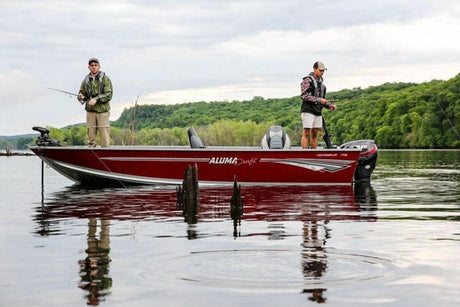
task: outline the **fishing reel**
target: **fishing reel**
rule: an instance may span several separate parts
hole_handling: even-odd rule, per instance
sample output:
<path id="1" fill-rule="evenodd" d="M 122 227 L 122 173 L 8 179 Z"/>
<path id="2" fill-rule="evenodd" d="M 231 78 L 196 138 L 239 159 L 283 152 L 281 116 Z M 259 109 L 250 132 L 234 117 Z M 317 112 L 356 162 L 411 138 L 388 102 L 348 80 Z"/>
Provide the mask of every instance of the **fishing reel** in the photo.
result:
<path id="1" fill-rule="evenodd" d="M 49 132 L 50 132 L 47 128 L 34 126 L 32 129 L 40 133 L 40 136 L 37 138 L 36 143 L 39 146 L 60 146 L 60 142 L 57 140 L 51 139 L 49 136 Z"/>
<path id="2" fill-rule="evenodd" d="M 77 99 L 81 104 L 82 105 L 86 103 L 86 102 L 90 100 L 86 99 L 80 99 L 78 96 Z"/>

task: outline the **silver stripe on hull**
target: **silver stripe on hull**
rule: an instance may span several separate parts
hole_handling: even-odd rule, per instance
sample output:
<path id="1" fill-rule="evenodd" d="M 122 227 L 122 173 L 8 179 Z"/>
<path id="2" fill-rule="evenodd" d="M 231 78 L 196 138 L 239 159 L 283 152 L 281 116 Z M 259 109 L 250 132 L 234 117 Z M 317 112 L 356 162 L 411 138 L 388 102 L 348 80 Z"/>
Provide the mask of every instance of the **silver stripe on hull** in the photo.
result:
<path id="1" fill-rule="evenodd" d="M 111 161 L 128 162 L 145 162 L 147 161 L 162 162 L 207 162 L 211 159 L 207 158 L 166 158 L 144 157 L 102 157 L 101 160 Z"/>
<path id="2" fill-rule="evenodd" d="M 354 160 L 336 160 L 314 159 L 297 159 L 293 160 L 289 159 L 261 159 L 261 162 L 265 162 L 274 163 L 284 164 L 307 169 L 315 171 L 327 171 L 333 173 L 351 167 L 349 166 L 355 162 Z"/>

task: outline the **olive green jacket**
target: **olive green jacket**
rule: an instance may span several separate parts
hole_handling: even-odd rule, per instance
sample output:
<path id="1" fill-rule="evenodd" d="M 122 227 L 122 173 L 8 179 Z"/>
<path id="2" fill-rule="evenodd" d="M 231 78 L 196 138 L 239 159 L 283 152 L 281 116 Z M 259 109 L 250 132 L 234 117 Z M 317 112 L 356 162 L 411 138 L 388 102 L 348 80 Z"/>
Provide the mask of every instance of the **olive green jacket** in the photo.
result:
<path id="1" fill-rule="evenodd" d="M 94 79 L 90 72 L 82 82 L 80 87 L 79 94 L 82 94 L 86 97 L 85 102 L 85 111 L 91 112 L 102 113 L 110 111 L 110 106 L 109 102 L 112 100 L 113 90 L 111 81 L 107 75 L 100 71 Z M 92 106 L 88 105 L 88 101 L 92 98 L 96 98 L 97 100 L 96 104 Z M 102 85 L 100 78 L 103 74 Z"/>

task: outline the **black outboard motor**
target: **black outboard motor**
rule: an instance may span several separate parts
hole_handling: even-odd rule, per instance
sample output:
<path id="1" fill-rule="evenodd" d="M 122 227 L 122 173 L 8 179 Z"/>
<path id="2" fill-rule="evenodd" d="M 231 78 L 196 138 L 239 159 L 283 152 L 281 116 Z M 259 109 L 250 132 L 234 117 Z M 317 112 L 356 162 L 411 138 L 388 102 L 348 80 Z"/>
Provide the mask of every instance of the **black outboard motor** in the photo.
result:
<path id="1" fill-rule="evenodd" d="M 374 170 L 376 165 L 378 148 L 373 140 L 355 140 L 357 141 L 352 141 L 342 144 L 339 148 L 356 148 L 361 149 L 360 156 L 358 160 L 358 164 L 355 170 L 354 177 L 356 182 L 370 181 L 370 178 Z"/>
<path id="2" fill-rule="evenodd" d="M 262 139 L 261 143 L 261 147 L 264 149 L 289 149 L 291 146 L 291 142 L 289 137 L 285 132 L 282 127 L 283 126 L 271 126 L 268 130 L 267 132 Z"/>
<path id="3" fill-rule="evenodd" d="M 189 139 L 189 141 L 191 148 L 205 148 L 205 147 L 202 142 L 196 131 L 193 127 L 189 127 L 191 128 L 188 128 L 187 132 Z"/>
<path id="4" fill-rule="evenodd" d="M 51 139 L 49 136 L 49 130 L 43 127 L 33 127 L 32 129 L 40 133 L 40 136 L 37 138 L 36 143 L 39 146 L 60 146 L 60 142 L 57 140 Z"/>

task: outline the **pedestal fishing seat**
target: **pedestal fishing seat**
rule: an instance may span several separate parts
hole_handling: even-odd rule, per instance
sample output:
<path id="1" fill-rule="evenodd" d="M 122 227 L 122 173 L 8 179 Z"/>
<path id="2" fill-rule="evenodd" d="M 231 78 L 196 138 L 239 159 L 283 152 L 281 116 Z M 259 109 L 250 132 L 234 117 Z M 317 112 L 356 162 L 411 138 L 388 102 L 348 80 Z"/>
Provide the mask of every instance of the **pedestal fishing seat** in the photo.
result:
<path id="1" fill-rule="evenodd" d="M 289 137 L 281 126 L 271 126 L 268 130 L 266 134 L 264 136 L 261 141 L 261 147 L 264 149 L 289 149 L 291 146 L 291 141 Z"/>

